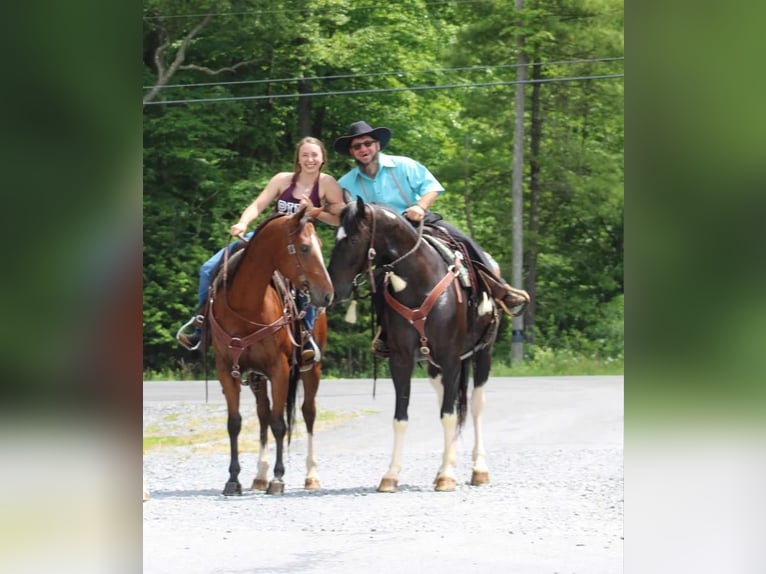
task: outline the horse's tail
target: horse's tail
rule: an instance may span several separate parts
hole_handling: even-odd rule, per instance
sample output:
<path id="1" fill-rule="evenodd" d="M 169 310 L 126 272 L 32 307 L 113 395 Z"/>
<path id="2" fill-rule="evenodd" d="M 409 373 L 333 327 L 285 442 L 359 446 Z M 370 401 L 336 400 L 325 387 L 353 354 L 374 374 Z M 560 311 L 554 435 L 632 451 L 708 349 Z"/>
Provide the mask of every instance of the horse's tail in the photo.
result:
<path id="1" fill-rule="evenodd" d="M 468 359 L 463 359 L 461 363 L 458 389 L 457 404 L 457 426 L 458 432 L 461 430 L 466 418 L 467 408 L 468 384 L 471 371 L 471 361 Z"/>
<path id="2" fill-rule="evenodd" d="M 296 400 L 298 384 L 300 377 L 299 367 L 296 360 L 294 361 L 290 368 L 288 384 L 288 389 L 286 405 L 287 425 L 287 444 L 290 445 L 291 441 L 291 436 L 293 425 L 295 418 Z"/>

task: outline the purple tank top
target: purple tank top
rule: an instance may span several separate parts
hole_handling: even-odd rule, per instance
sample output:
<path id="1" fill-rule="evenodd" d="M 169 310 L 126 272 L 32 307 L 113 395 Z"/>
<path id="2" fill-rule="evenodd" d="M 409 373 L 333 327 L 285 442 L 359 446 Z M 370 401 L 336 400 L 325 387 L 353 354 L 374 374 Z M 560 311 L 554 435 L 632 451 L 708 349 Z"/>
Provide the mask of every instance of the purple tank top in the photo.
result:
<path id="1" fill-rule="evenodd" d="M 288 214 L 296 213 L 299 209 L 300 205 L 300 201 L 294 198 L 293 194 L 296 184 L 294 180 L 290 185 L 279 197 L 275 205 L 275 210 L 277 213 Z M 320 207 L 319 188 L 319 180 L 318 176 L 313 185 L 309 198 L 312 204 L 316 207 Z"/>

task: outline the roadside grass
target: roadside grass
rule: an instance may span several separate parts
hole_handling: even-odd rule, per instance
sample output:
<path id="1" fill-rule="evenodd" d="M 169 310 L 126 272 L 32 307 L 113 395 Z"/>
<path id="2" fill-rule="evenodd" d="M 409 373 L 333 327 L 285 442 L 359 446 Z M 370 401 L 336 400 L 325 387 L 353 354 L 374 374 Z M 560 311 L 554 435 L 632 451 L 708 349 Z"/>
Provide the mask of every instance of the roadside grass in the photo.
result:
<path id="1" fill-rule="evenodd" d="M 143 452 L 169 449 L 185 448 L 196 454 L 229 453 L 229 441 L 226 426 L 226 413 L 224 405 L 197 405 L 193 413 L 171 413 L 164 415 L 159 422 L 147 426 L 143 433 Z M 253 408 L 252 413 L 243 412 L 242 429 L 239 436 L 239 447 L 242 452 L 258 452 L 260 448 L 258 419 Z M 356 417 L 375 412 L 368 410 L 348 412 L 328 411 L 319 408 L 314 427 L 316 433 L 339 425 Z M 303 438 L 306 432 L 300 409 L 296 409 L 296 416 L 292 432 L 292 439 Z M 269 443 L 273 443 L 273 437 L 270 433 Z"/>
<path id="2" fill-rule="evenodd" d="M 536 349 L 535 355 L 523 361 L 511 362 L 493 362 L 492 376 L 591 376 L 624 375 L 624 356 L 602 358 L 595 355 L 582 355 L 563 351 L 554 352 L 548 349 Z"/>
<path id="3" fill-rule="evenodd" d="M 491 376 L 583 376 L 620 375 L 624 374 L 624 355 L 621 351 L 616 357 L 604 357 L 598 354 L 588 354 L 565 350 L 556 350 L 539 346 L 531 347 L 522 361 L 511 361 L 507 349 L 501 349 L 496 345 L 494 354 Z M 144 381 L 174 381 L 197 380 L 205 378 L 204 374 L 194 370 L 192 363 L 182 362 L 177 369 L 148 370 L 144 372 Z M 329 362 L 324 365 L 322 379 L 355 378 L 373 378 L 373 366 L 353 372 L 341 372 Z M 377 378 L 390 378 L 390 373 L 387 360 L 380 360 L 377 365 Z M 425 363 L 419 363 L 413 374 L 414 377 L 425 377 Z M 208 374 L 209 379 L 215 381 L 215 372 Z"/>

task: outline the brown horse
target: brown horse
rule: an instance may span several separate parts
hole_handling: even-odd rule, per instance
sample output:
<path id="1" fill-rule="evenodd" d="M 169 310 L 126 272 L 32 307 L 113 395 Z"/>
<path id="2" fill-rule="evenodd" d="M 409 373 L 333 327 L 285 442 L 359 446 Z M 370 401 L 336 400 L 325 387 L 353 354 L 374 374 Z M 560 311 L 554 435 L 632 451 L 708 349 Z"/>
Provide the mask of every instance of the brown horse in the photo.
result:
<path id="1" fill-rule="evenodd" d="M 315 399 L 321 374 L 321 361 L 306 370 L 299 370 L 296 351 L 300 346 L 293 331 L 296 318 L 293 305 L 283 301 L 272 280 L 276 271 L 307 295 L 312 305 L 324 308 L 332 302 L 333 289 L 324 263 L 319 240 L 311 218 L 304 208 L 292 215 L 276 215 L 261 224 L 244 249 L 235 271 L 219 287 L 210 307 L 209 324 L 216 357 L 216 371 L 226 399 L 228 414 L 227 426 L 230 442 L 229 476 L 223 495 L 241 494 L 238 437 L 241 429 L 240 400 L 241 386 L 249 384 L 255 396 L 260 427 L 260 448 L 257 474 L 252 484 L 253 489 L 279 495 L 284 492 L 284 473 L 283 452 L 285 433 L 290 439 L 298 380 L 302 378 L 304 389 L 302 410 L 308 436 L 307 474 L 304 488 L 315 489 L 320 485 L 314 456 L 313 429 L 316 413 Z M 319 311 L 314 328 L 314 338 L 322 351 L 326 342 L 326 315 Z M 273 480 L 267 485 L 269 427 L 277 444 Z M 309 213 L 316 216 L 320 210 L 316 209 Z M 270 384 L 272 402 L 268 401 Z"/>
<path id="2" fill-rule="evenodd" d="M 484 286 L 472 290 L 460 286 L 467 282 L 458 258 L 449 264 L 434 246 L 405 219 L 393 210 L 357 199 L 344 208 L 328 268 L 338 302 L 349 297 L 359 274 L 371 274 L 370 285 L 379 288 L 378 296 L 382 297 L 380 322 L 385 331 L 390 349 L 389 365 L 395 388 L 396 400 L 394 412 L 394 449 L 388 470 L 382 477 L 378 490 L 384 492 L 396 491 L 401 467 L 404 437 L 407 426 L 412 374 L 416 361 L 428 361 L 428 376 L 438 395 L 444 440 L 443 458 L 435 480 L 436 491 L 448 491 L 456 489 L 456 436 L 463 423 L 467 409 L 468 375 L 473 367 L 473 388 L 470 405 L 475 435 L 471 484 L 486 484 L 489 480 L 482 437 L 481 423 L 485 400 L 484 385 L 489 377 L 492 349 L 497 333 L 500 314 Z"/>

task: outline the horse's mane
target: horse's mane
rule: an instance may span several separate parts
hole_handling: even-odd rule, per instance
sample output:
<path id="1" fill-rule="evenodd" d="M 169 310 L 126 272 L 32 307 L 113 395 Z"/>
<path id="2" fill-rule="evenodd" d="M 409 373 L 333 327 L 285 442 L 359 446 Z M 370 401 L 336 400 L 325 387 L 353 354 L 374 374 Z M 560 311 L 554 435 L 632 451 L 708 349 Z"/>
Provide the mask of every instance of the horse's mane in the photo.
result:
<path id="1" fill-rule="evenodd" d="M 365 221 L 365 225 L 370 225 L 366 217 L 356 215 L 360 212 L 356 201 L 350 201 L 342 211 L 340 224 L 345 228 L 348 234 L 355 235 L 361 226 L 360 222 Z M 393 209 L 385 205 L 377 203 L 365 203 L 364 205 L 374 210 L 383 211 L 397 219 L 402 227 L 407 230 L 411 230 L 414 235 L 416 231 L 409 221 L 404 216 Z"/>
<path id="2" fill-rule="evenodd" d="M 290 214 L 274 212 L 260 223 L 256 228 L 250 240 L 246 241 L 240 239 L 238 243 L 240 247 L 235 247 L 231 254 L 229 276 L 232 280 L 235 277 L 240 265 L 240 261 L 247 255 L 248 251 L 255 242 L 254 240 L 262 230 L 273 221 Z M 223 262 L 216 272 L 214 280 L 217 289 L 221 280 L 221 268 L 223 264 Z M 304 216 L 300 221 L 297 230 L 293 233 L 299 233 L 303 228 L 309 219 Z"/>
<path id="3" fill-rule="evenodd" d="M 356 201 L 349 201 L 340 214 L 340 226 L 347 230 L 348 234 L 356 234 L 359 228 L 357 216 L 358 211 L 358 205 Z"/>
<path id="4" fill-rule="evenodd" d="M 275 212 L 263 221 L 257 226 L 251 239 L 257 237 L 258 233 L 269 224 L 276 219 L 278 219 L 291 214 L 281 213 Z M 303 217 L 300 222 L 296 233 L 300 233 L 307 221 L 307 217 Z M 249 249 L 253 242 L 254 241 L 250 240 L 245 248 L 245 250 Z"/>

